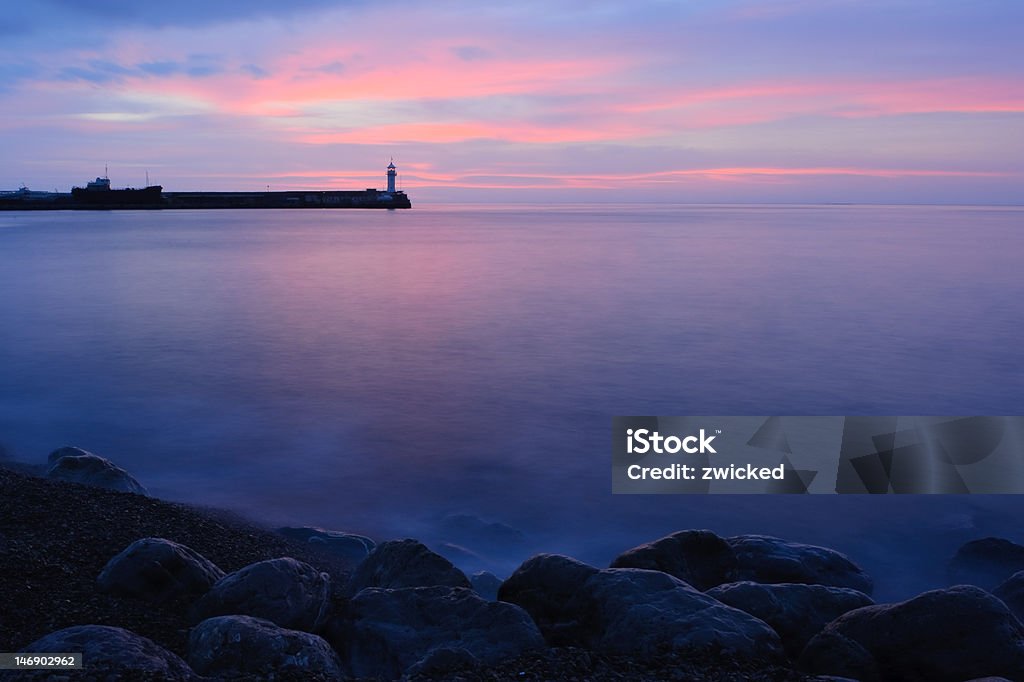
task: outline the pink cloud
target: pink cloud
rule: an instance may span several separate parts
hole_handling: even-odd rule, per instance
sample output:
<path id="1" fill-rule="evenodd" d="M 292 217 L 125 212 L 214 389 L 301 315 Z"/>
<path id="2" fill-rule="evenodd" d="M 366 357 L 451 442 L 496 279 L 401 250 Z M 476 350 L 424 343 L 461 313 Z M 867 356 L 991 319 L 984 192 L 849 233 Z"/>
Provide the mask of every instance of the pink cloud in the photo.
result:
<path id="1" fill-rule="evenodd" d="M 403 167 L 402 177 L 407 188 L 438 187 L 453 187 L 485 189 L 604 189 L 630 187 L 640 189 L 701 181 L 742 182 L 760 183 L 797 180 L 801 178 L 860 177 L 887 179 L 913 178 L 1011 178 L 1017 175 L 1012 173 L 942 169 L 828 167 L 712 167 L 668 170 L 658 172 L 626 174 L 606 173 L 497 173 L 484 171 L 477 173 L 451 173 L 417 170 L 412 163 Z M 278 178 L 285 187 L 293 179 L 295 187 L 324 187 L 348 180 L 365 178 L 372 173 L 343 170 L 288 171 L 259 177 Z"/>
<path id="2" fill-rule="evenodd" d="M 652 98 L 635 91 L 633 100 L 617 107 L 625 114 L 646 114 L 658 112 L 673 112 L 710 125 L 720 115 L 724 125 L 754 123 L 793 116 L 815 114 L 840 117 L 959 112 L 973 113 L 1010 112 L 1024 113 L 1024 84 L 1016 80 L 996 79 L 935 78 L 888 82 L 824 79 L 799 82 L 754 82 L 743 85 L 691 90 L 685 89 Z"/>

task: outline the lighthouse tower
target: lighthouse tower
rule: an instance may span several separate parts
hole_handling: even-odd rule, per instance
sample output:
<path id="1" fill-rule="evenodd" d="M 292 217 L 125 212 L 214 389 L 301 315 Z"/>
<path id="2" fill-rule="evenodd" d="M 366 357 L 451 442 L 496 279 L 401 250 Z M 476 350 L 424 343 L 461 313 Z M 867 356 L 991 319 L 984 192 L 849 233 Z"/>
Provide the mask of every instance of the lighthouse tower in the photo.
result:
<path id="1" fill-rule="evenodd" d="M 396 191 L 396 181 L 397 171 L 392 159 L 391 163 L 387 166 L 387 193 L 393 193 Z"/>

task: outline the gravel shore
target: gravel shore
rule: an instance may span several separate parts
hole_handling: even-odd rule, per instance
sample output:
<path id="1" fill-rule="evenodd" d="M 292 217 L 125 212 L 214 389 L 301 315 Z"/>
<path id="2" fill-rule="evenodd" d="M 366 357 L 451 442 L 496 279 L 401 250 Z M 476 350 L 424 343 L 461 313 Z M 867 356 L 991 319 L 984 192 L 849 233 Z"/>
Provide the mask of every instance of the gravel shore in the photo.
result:
<path id="1" fill-rule="evenodd" d="M 228 573 L 260 560 L 290 555 L 327 572 L 340 584 L 351 569 L 344 562 L 234 516 L 141 496 L 28 476 L 0 467 L 0 591 L 6 601 L 0 616 L 0 651 L 14 652 L 50 632 L 78 624 L 117 625 L 149 638 L 184 657 L 189 626 L 184 617 L 189 605 L 172 601 L 160 605 L 99 593 L 95 580 L 108 561 L 140 537 L 161 537 L 192 547 Z"/>
<path id="2" fill-rule="evenodd" d="M 95 580 L 108 560 L 140 537 L 161 537 L 189 546 L 229 572 L 262 560 L 285 556 L 295 557 L 331 574 L 334 584 L 342 586 L 353 568 L 344 561 L 304 543 L 298 543 L 229 513 L 192 507 L 142 496 L 40 478 L 0 465 L 0 591 L 6 602 L 0 617 L 0 651 L 16 651 L 48 633 L 77 624 L 117 625 L 149 638 L 184 658 L 190 626 L 185 616 L 189 604 L 175 601 L 157 604 L 100 593 Z M 745 680 L 803 680 L 808 678 L 791 670 L 760 667 L 731 659 L 692 661 L 673 655 L 642 660 L 609 656 L 572 648 L 556 648 L 506 661 L 498 666 L 450 672 L 458 680 L 641 680 L 645 679 L 734 681 Z M 339 593 L 332 598 L 340 602 L 345 599 Z"/>

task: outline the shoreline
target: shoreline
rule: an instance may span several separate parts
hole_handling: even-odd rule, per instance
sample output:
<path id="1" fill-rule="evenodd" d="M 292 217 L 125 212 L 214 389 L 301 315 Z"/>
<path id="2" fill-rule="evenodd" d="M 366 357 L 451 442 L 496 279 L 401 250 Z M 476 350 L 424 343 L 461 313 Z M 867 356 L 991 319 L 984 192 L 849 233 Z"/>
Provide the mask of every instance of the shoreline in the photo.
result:
<path id="1" fill-rule="evenodd" d="M 7 462 L 0 463 L 0 591 L 8 597 L 7 615 L 0 623 L 0 650 L 13 652 L 53 630 L 71 625 L 91 623 L 122 626 L 154 640 L 181 656 L 188 635 L 181 631 L 180 604 L 151 605 L 137 600 L 100 594 L 96 589 L 96 578 L 108 560 L 140 537 L 161 537 L 189 546 L 229 572 L 261 560 L 290 555 L 340 578 L 348 575 L 352 567 L 328 553 L 287 538 L 231 512 L 208 509 L 74 483 L 45 479 L 9 468 Z"/>
<path id="2" fill-rule="evenodd" d="M 326 550 L 288 538 L 234 512 L 200 507 L 76 483 L 52 480 L 36 475 L 42 468 L 20 462 L 0 461 L 0 592 L 8 596 L 4 619 L 0 620 L 0 651 L 16 652 L 45 635 L 70 626 L 93 624 L 126 628 L 185 658 L 188 647 L 187 599 L 174 599 L 158 604 L 100 593 L 95 582 L 107 561 L 140 537 L 161 537 L 189 546 L 230 573 L 258 561 L 287 556 L 299 559 L 332 576 L 331 606 L 343 609 L 347 599 L 342 589 L 355 566 Z M 456 679 L 488 680 L 521 679 L 634 680 L 653 679 L 797 682 L 814 678 L 787 667 L 714 657 L 698 661 L 671 653 L 646 657 L 607 655 L 574 647 L 555 647 L 483 667 L 474 666 Z M 276 680 L 335 679 L 302 673 L 293 675 L 276 673 Z M 435 679 L 429 674 L 416 679 Z"/>
<path id="3" fill-rule="evenodd" d="M 333 680 L 345 679 L 562 680 L 823 681 L 847 677 L 867 682 L 1024 678 L 1024 595 L 1024 546 L 993 537 L 966 543 L 950 563 L 952 587 L 925 592 L 903 602 L 883 603 L 871 599 L 875 581 L 848 557 L 831 549 L 762 535 L 719 536 L 707 530 L 683 530 L 625 551 L 604 569 L 556 553 L 530 556 L 504 582 L 494 577 L 489 590 L 415 539 L 381 541 L 308 527 L 272 530 L 234 513 L 151 498 L 132 476 L 101 457 L 70 447 L 52 452 L 47 477 L 31 476 L 34 466 L 0 461 L 0 591 L 8 601 L 0 619 L 0 652 L 84 651 L 89 679 L 232 679 Z M 366 542 L 355 555 L 340 553 L 336 540 Z M 53 479 L 56 473 L 83 476 L 89 464 L 92 484 Z M 193 592 L 196 566 L 206 566 L 206 583 Z M 304 614 L 301 625 L 287 623 L 297 608 Z M 97 487 L 97 470 L 108 488 Z"/>

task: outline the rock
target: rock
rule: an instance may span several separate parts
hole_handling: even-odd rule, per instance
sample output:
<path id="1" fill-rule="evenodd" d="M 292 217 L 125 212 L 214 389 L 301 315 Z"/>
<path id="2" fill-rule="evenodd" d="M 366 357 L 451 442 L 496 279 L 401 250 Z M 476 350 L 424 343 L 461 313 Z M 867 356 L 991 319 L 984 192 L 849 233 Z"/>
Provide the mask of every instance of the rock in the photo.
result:
<path id="1" fill-rule="evenodd" d="M 518 607 L 508 603 L 485 601 L 469 588 L 435 586 L 392 589 L 368 588 L 361 591 L 351 600 L 345 613 L 331 621 L 327 629 L 329 638 L 351 676 L 394 679 L 413 667 L 435 668 L 458 661 L 475 660 L 486 666 L 543 647 L 543 638 L 528 614 Z"/>
<path id="2" fill-rule="evenodd" d="M 750 582 L 740 582 L 723 585 L 709 590 L 706 594 L 725 604 L 741 610 L 767 623 L 779 634 L 787 654 L 792 658 L 798 657 L 808 641 L 828 624 L 844 613 L 875 603 L 869 596 L 855 590 L 818 585 L 796 584 L 762 584 Z"/>
<path id="3" fill-rule="evenodd" d="M 367 587 L 396 588 L 429 586 L 472 587 L 465 575 L 448 560 L 430 550 L 423 544 L 413 539 L 391 540 L 379 544 L 355 570 L 347 588 L 347 593 L 352 596 Z"/>
<path id="4" fill-rule="evenodd" d="M 452 671 L 470 669 L 478 667 L 481 662 L 466 649 L 458 648 L 441 647 L 433 650 L 406 671 L 404 678 L 413 679 L 421 678 L 436 679 L 447 679 Z"/>
<path id="5" fill-rule="evenodd" d="M 205 676 L 232 677 L 252 675 L 265 679 L 278 675 L 324 676 L 329 679 L 338 679 L 342 676 L 338 657 L 325 640 L 315 634 L 282 628 L 269 621 L 247 616 L 231 615 L 211 618 L 203 621 L 191 631 L 188 644 L 188 660 L 194 670 Z"/>
<path id="6" fill-rule="evenodd" d="M 283 628 L 312 631 L 321 624 L 327 612 L 331 578 L 305 563 L 287 557 L 258 562 L 245 567 L 220 579 L 193 607 L 191 615 L 194 623 L 219 615 L 245 615 L 268 620 Z"/>
<path id="7" fill-rule="evenodd" d="M 874 583 L 867 574 L 844 555 L 834 550 L 822 547 L 790 542 L 774 537 L 759 535 L 740 535 L 726 539 L 735 552 L 738 563 L 738 580 L 762 583 L 790 583 L 813 584 L 850 588 L 871 595 Z"/>
<path id="8" fill-rule="evenodd" d="M 192 680 L 195 674 L 182 659 L 147 639 L 122 628 L 99 625 L 81 625 L 67 628 L 48 634 L 19 651 L 29 653 L 82 653 L 89 679 L 107 679 L 107 675 L 117 675 L 113 679 L 131 679 Z"/>
<path id="9" fill-rule="evenodd" d="M 223 571 L 207 559 L 188 547 L 163 538 L 144 538 L 134 542 L 108 562 L 96 580 L 101 591 L 121 596 L 139 597 L 155 603 L 182 596 L 201 596 L 225 575 Z"/>
<path id="10" fill-rule="evenodd" d="M 470 581 L 473 589 L 482 597 L 488 600 L 497 600 L 497 594 L 503 582 L 493 574 L 486 571 L 480 571 L 470 576 Z"/>
<path id="11" fill-rule="evenodd" d="M 326 530 L 313 527 L 284 527 L 278 529 L 278 533 L 290 538 L 311 544 L 321 548 L 330 553 L 356 563 L 362 561 L 375 548 L 376 544 L 372 539 L 364 536 L 338 531 Z"/>
<path id="12" fill-rule="evenodd" d="M 810 641 L 800 657 L 801 665 L 812 673 L 845 676 L 868 682 L 896 680 L 927 680 L 935 682 L 956 682 L 989 676 L 1001 676 L 1011 679 L 1024 679 L 1024 628 L 1000 600 L 974 586 L 958 586 L 927 592 L 905 602 L 863 607 L 840 616 Z"/>
<path id="13" fill-rule="evenodd" d="M 61 458 L 67 456 L 80 456 L 93 455 L 90 452 L 80 448 L 71 446 L 63 446 L 49 453 L 47 460 L 47 468 L 51 467 Z"/>
<path id="14" fill-rule="evenodd" d="M 567 605 L 578 589 L 592 576 L 598 572 L 597 568 L 563 555 L 539 554 L 525 561 L 500 587 L 497 596 L 499 600 L 519 605 L 530 614 L 551 646 L 570 645 L 581 639 L 577 632 L 580 628 L 577 614 L 566 609 Z"/>
<path id="15" fill-rule="evenodd" d="M 614 568 L 638 568 L 661 571 L 677 577 L 697 589 L 703 591 L 724 583 L 735 582 L 738 578 L 738 564 L 735 551 L 727 541 L 709 530 L 684 530 L 631 549 L 619 555 L 610 565 Z"/>
<path id="16" fill-rule="evenodd" d="M 439 554 L 465 573 L 472 571 L 481 571 L 486 570 L 491 565 L 491 561 L 472 550 L 462 546 L 446 542 L 444 542 L 433 545 L 432 550 Z"/>
<path id="17" fill-rule="evenodd" d="M 526 537 L 522 531 L 500 522 L 491 522 L 471 514 L 451 514 L 444 517 L 438 525 L 438 532 L 446 542 L 491 551 L 507 552 L 510 547 L 520 547 L 525 543 Z"/>
<path id="18" fill-rule="evenodd" d="M 991 593 L 1004 602 L 1011 612 L 1024 624 L 1024 570 L 1014 574 L 994 589 Z"/>
<path id="19" fill-rule="evenodd" d="M 1017 572 L 1024 570 L 1024 546 L 1005 539 L 990 537 L 968 542 L 961 546 L 949 563 L 947 572 L 950 584 L 969 584 L 991 590 Z"/>
<path id="20" fill-rule="evenodd" d="M 668 652 L 723 652 L 733 656 L 772 660 L 782 658 L 782 646 L 778 635 L 765 623 L 744 612 L 725 605 L 702 593 L 675 577 L 659 571 L 630 568 L 597 569 L 567 557 L 556 555 L 538 555 L 525 562 L 501 587 L 498 598 L 520 605 L 529 612 L 551 646 L 576 646 L 606 653 L 643 657 Z"/>
<path id="21" fill-rule="evenodd" d="M 771 661 L 781 658 L 782 648 L 778 635 L 765 623 L 744 612 L 725 605 L 693 588 L 679 579 L 659 571 L 611 568 L 599 571 L 589 578 L 574 595 L 567 608 L 575 612 L 585 635 L 580 644 L 595 651 L 632 656 L 650 656 L 666 651 L 693 653 L 702 652 L 724 653 L 732 657 Z"/>
<path id="22" fill-rule="evenodd" d="M 52 479 L 72 482 L 112 490 L 148 495 L 148 491 L 131 475 L 108 460 L 78 448 L 66 447 L 54 451 L 49 457 L 50 466 L 45 477 Z"/>

